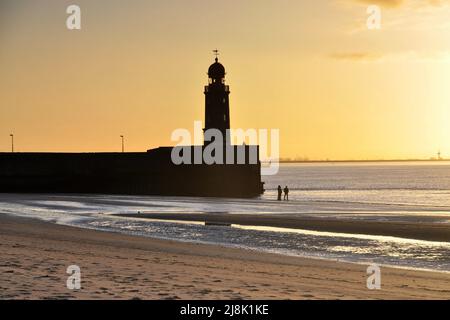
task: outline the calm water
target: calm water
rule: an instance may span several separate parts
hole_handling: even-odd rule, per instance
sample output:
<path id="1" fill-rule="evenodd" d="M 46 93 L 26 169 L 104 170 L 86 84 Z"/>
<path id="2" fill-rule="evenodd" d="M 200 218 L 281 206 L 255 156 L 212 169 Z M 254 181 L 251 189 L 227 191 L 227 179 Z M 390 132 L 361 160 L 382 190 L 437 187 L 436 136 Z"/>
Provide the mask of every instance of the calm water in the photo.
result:
<path id="1" fill-rule="evenodd" d="M 118 213 L 155 212 L 234 213 L 282 214 L 329 219 L 349 219 L 450 224 L 450 163 L 436 163 L 338 164 L 296 164 L 282 165 L 277 176 L 265 177 L 267 193 L 259 199 L 213 199 L 170 197 L 120 196 L 98 195 L 94 196 L 78 195 L 0 195 L 0 212 L 38 218 L 62 224 L 94 229 L 179 241 L 207 243 L 298 256 L 332 259 L 362 263 L 372 262 L 400 267 L 450 271 L 450 243 L 435 242 L 367 235 L 342 234 L 296 230 L 235 226 L 231 228 L 219 227 L 209 227 L 196 223 L 182 223 L 125 218 L 113 216 Z M 275 201 L 277 184 L 291 187 L 291 201 L 282 203 Z"/>
<path id="2" fill-rule="evenodd" d="M 315 201 L 360 202 L 365 203 L 404 204 L 424 206 L 428 205 L 450 207 L 450 162 L 427 163 L 419 162 L 409 163 L 378 163 L 310 164 L 288 164 L 282 165 L 277 176 L 265 177 L 267 193 L 264 198 L 274 197 L 277 185 L 288 185 L 292 191 L 293 198 Z"/>

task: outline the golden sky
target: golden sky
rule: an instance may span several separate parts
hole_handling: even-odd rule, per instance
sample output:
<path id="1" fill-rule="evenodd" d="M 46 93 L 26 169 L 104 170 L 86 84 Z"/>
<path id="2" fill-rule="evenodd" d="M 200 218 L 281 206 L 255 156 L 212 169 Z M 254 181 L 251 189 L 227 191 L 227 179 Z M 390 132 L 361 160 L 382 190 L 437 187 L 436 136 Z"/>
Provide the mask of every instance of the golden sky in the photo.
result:
<path id="1" fill-rule="evenodd" d="M 171 134 L 175 128 L 193 128 L 193 120 L 203 120 L 204 110 L 203 86 L 207 83 L 206 70 L 213 61 L 212 49 L 221 49 L 220 59 L 227 69 L 227 82 L 231 87 L 231 119 L 233 128 L 280 128 L 282 157 L 307 157 L 311 159 L 350 159 L 429 158 L 441 150 L 444 156 L 450 156 L 450 1 L 428 0 L 227 0 L 95 0 L 60 1 L 48 0 L 0 0 L 0 151 L 10 151 L 10 133 L 14 132 L 17 151 L 120 151 L 120 135 L 125 135 L 127 151 L 142 151 L 162 145 L 172 145 Z M 82 30 L 69 31 L 66 27 L 66 6 L 77 3 L 82 9 Z M 368 4 L 381 5 L 382 21 L 380 30 L 368 30 L 366 26 Z"/>

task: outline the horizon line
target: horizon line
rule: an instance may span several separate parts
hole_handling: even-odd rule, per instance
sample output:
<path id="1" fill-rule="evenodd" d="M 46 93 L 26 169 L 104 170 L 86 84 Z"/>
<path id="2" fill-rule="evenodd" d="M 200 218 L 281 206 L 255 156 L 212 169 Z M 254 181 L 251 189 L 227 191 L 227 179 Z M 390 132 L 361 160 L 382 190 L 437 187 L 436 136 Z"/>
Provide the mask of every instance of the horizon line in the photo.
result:
<path id="1" fill-rule="evenodd" d="M 441 162 L 450 161 L 450 158 L 443 158 L 439 159 L 433 158 L 428 159 L 418 158 L 412 158 L 410 159 L 353 159 L 335 160 L 331 159 L 321 160 L 279 160 L 279 163 L 335 163 L 356 162 Z M 265 160 L 261 163 L 267 163 L 272 162 L 269 160 Z"/>

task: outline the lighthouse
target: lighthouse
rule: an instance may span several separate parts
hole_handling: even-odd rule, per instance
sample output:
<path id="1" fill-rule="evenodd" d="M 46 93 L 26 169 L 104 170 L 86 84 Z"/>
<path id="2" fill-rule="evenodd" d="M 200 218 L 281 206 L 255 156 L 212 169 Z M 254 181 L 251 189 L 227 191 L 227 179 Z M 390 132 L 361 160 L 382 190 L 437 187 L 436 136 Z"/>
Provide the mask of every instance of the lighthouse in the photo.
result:
<path id="1" fill-rule="evenodd" d="M 215 129 L 221 132 L 223 139 L 223 145 L 226 145 L 227 141 L 231 144 L 229 135 L 230 123 L 229 100 L 230 89 L 228 85 L 225 84 L 225 77 L 226 73 L 225 68 L 218 60 L 218 51 L 215 50 L 216 57 L 214 63 L 208 68 L 208 84 L 205 88 L 204 92 L 205 96 L 205 125 L 204 132 L 211 129 Z M 206 145 L 208 142 L 204 141 Z"/>

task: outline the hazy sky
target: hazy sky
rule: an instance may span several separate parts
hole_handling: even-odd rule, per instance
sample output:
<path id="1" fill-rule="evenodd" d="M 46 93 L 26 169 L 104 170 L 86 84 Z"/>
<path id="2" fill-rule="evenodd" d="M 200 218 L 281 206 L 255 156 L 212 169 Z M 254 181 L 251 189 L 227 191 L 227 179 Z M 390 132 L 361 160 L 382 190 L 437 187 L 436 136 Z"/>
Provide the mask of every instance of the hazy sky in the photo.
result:
<path id="1" fill-rule="evenodd" d="M 80 0 L 76 1 L 34 0 L 0 0 L 0 151 L 10 151 L 10 133 L 14 131 L 17 151 L 120 151 L 120 134 L 126 135 L 128 151 L 141 151 L 162 145 L 171 145 L 170 136 L 175 128 L 192 128 L 194 120 L 204 120 L 203 86 L 207 83 L 206 70 L 213 61 L 212 49 L 221 49 L 220 59 L 227 69 L 227 82 L 231 87 L 231 121 L 234 128 L 279 128 L 281 136 L 281 152 L 283 157 L 308 157 L 312 159 L 346 159 L 432 157 L 440 148 L 444 156 L 450 156 L 450 1 L 428 0 L 227 0 Z M 82 31 L 69 31 L 66 27 L 66 7 L 71 4 L 80 5 L 82 12 Z M 382 30 L 368 30 L 366 26 L 368 4 L 382 5 Z"/>

